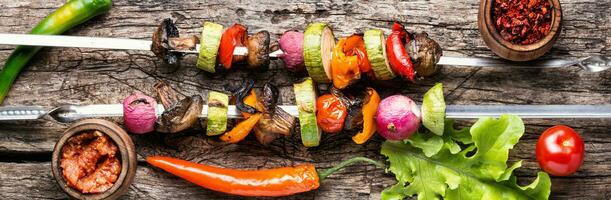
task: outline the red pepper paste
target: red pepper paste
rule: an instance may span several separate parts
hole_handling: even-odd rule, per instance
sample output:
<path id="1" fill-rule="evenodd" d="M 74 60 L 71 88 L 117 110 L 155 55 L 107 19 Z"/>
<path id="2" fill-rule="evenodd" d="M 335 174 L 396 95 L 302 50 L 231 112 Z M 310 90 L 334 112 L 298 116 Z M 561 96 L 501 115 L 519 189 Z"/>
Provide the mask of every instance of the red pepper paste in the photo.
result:
<path id="1" fill-rule="evenodd" d="M 98 131 L 90 131 L 81 133 L 70 138 L 62 148 L 61 153 L 60 167 L 62 168 L 62 173 L 64 178 L 67 182 L 68 186 L 83 193 L 100 193 L 105 191 L 112 187 L 118 178 L 121 171 L 121 164 L 118 156 L 120 156 L 117 146 L 114 141 L 105 134 Z"/>
<path id="2" fill-rule="evenodd" d="M 551 3 L 547 0 L 495 0 L 493 6 L 493 19 L 497 30 L 503 39 L 514 44 L 526 45 L 536 43 L 550 33 L 552 16 L 551 9 Z"/>

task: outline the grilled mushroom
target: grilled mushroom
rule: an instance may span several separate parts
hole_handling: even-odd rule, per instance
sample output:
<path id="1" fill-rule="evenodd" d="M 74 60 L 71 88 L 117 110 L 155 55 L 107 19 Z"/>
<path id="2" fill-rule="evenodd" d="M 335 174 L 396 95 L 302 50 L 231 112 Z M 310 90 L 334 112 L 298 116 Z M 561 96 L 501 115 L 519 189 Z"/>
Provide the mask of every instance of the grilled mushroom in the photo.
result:
<path id="1" fill-rule="evenodd" d="M 166 63 L 170 65 L 175 65 L 179 64 L 179 60 L 182 55 L 182 53 L 175 52 L 171 52 L 170 43 L 169 45 L 170 38 L 179 38 L 179 32 L 177 28 L 174 24 L 172 20 L 168 18 L 165 18 L 155 32 L 153 32 L 151 49 L 156 56 L 162 59 Z"/>
<path id="2" fill-rule="evenodd" d="M 442 55 L 442 50 L 439 44 L 434 40 L 429 38 L 427 32 L 424 32 L 415 34 L 413 38 L 410 42 L 406 44 L 406 48 L 409 55 L 414 64 L 414 68 L 419 76 L 427 77 L 433 75 L 439 71 L 441 67 L 437 65 Z"/>
<path id="3" fill-rule="evenodd" d="M 270 35 L 268 31 L 260 31 L 249 37 L 247 41 L 248 55 L 247 61 L 248 63 L 248 68 L 252 69 L 263 68 L 261 67 L 267 68 L 270 62 L 269 58 L 270 48 Z"/>
<path id="4" fill-rule="evenodd" d="M 179 101 L 176 93 L 166 82 L 162 81 L 156 84 L 155 83 L 155 88 L 165 109 L 158 121 L 157 132 L 174 133 L 179 132 L 191 127 L 197 122 L 203 108 L 203 98 L 199 95 L 195 95 L 188 97 L 186 97 Z"/>

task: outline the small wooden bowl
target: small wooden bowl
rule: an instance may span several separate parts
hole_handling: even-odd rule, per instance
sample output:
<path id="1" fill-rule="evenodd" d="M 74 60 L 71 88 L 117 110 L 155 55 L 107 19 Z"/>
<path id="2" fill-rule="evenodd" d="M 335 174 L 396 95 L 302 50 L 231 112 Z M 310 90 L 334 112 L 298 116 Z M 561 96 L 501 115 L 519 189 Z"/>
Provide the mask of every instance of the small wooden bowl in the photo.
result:
<path id="1" fill-rule="evenodd" d="M 551 16 L 552 14 L 551 28 L 549 34 L 537 42 L 529 45 L 524 45 L 514 44 L 503 39 L 494 25 L 495 23 L 492 14 L 494 0 L 480 0 L 480 5 L 478 17 L 478 26 L 482 37 L 488 47 L 498 56 L 513 61 L 529 61 L 540 57 L 550 50 L 556 41 L 561 31 L 562 12 L 559 0 L 549 0 L 551 4 Z"/>
<path id="2" fill-rule="evenodd" d="M 78 122 L 66 130 L 64 134 L 56 144 L 52 156 L 52 172 L 57 182 L 60 186 L 71 198 L 92 200 L 107 199 L 116 199 L 127 192 L 135 176 L 137 165 L 137 160 L 135 148 L 133 142 L 127 133 L 115 123 L 109 121 L 98 119 L 87 119 Z M 68 186 L 62 175 L 62 171 L 60 167 L 61 151 L 62 148 L 69 138 L 86 131 L 91 131 L 93 130 L 97 130 L 109 136 L 116 144 L 120 152 L 121 167 L 121 171 L 117 180 L 112 187 L 103 193 L 93 194 L 84 194 Z"/>

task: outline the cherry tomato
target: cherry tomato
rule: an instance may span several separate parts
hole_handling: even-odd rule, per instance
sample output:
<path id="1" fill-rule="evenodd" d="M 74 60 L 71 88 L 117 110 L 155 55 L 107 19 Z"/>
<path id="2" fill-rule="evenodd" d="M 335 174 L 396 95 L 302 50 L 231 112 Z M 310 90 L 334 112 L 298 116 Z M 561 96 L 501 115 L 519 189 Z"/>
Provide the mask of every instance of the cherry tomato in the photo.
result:
<path id="1" fill-rule="evenodd" d="M 316 103 L 317 107 L 317 111 L 316 115 L 317 119 L 317 123 L 321 129 L 325 132 L 330 133 L 335 133 L 340 132 L 343 128 L 344 122 L 347 115 L 347 109 L 345 105 L 336 97 L 330 94 L 326 94 L 319 97 L 318 98 Z"/>
<path id="2" fill-rule="evenodd" d="M 583 162 L 584 156 L 584 143 L 579 134 L 569 127 L 561 125 L 556 125 L 544 131 L 538 140 L 536 147 L 536 157 L 541 168 L 548 173 L 557 176 L 567 176 L 577 171 Z"/>

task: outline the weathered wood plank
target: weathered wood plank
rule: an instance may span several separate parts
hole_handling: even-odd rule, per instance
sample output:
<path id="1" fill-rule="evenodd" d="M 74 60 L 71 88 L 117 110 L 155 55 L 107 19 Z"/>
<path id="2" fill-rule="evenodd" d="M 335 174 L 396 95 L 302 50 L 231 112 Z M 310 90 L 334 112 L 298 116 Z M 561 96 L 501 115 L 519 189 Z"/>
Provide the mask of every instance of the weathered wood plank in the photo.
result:
<path id="1" fill-rule="evenodd" d="M 67 197 L 57 185 L 50 171 L 50 163 L 46 162 L 40 163 L 6 163 L 2 162 L 0 168 L 4 172 L 0 174 L 0 198 L 5 199 L 63 199 Z M 349 173 L 343 172 L 326 180 L 319 190 L 289 197 L 285 199 L 379 199 L 379 194 L 385 186 L 393 183 L 389 176 L 383 174 L 383 170 L 375 169 L 366 169 L 362 167 L 348 167 Z M 174 176 L 164 173 L 157 169 L 151 168 L 147 165 L 143 165 L 138 168 L 135 181 L 126 195 L 121 199 L 200 199 L 204 197 L 208 199 L 224 199 L 235 198 L 235 196 L 229 196 L 201 188 Z M 605 177 L 592 176 L 589 177 L 554 178 L 551 199 L 607 199 L 611 195 L 608 190 L 608 184 L 605 184 Z M 577 192 L 583 189 L 590 189 L 597 192 L 583 193 Z"/>
<path id="2" fill-rule="evenodd" d="M 317 21 L 329 22 L 334 28 L 336 35 L 343 36 L 370 28 L 380 28 L 387 31 L 393 21 L 402 21 L 412 30 L 426 31 L 442 45 L 445 55 L 494 57 L 479 37 L 476 15 L 478 1 L 389 1 L 329 1 L 295 0 L 286 2 L 269 0 L 259 1 L 245 0 L 237 2 L 217 1 L 196 2 L 190 1 L 128 1 L 116 0 L 113 11 L 67 33 L 80 35 L 149 39 L 151 33 L 162 18 L 169 17 L 176 19 L 183 34 L 198 34 L 203 20 L 210 20 L 228 26 L 236 22 L 246 24 L 252 32 L 264 29 L 270 31 L 275 39 L 287 29 L 303 30 L 307 23 Z M 252 73 L 236 71 L 226 75 L 209 76 L 194 68 L 196 56 L 188 56 L 177 70 L 165 67 L 149 52 L 82 49 L 44 49 L 19 78 L 4 105 L 45 105 L 107 103 L 116 103 L 136 89 L 152 95 L 152 84 L 158 80 L 167 80 L 184 95 L 205 94 L 207 90 L 220 88 L 227 83 L 234 84 L 245 78 L 255 78 L 259 87 L 267 80 L 280 86 L 284 104 L 294 103 L 291 84 L 298 78 L 282 70 L 281 61 L 274 61 L 270 71 Z M 446 67 L 439 75 L 415 84 L 392 82 L 377 86 L 383 95 L 400 92 L 420 101 L 422 93 L 436 82 L 443 82 L 446 88 L 447 102 L 454 104 L 609 104 L 611 100 L 611 71 L 594 74 L 582 72 L 577 69 L 516 70 L 456 67 Z M 380 137 L 362 146 L 352 144 L 349 137 L 353 132 L 324 137 L 321 148 L 306 149 L 300 145 L 298 136 L 282 139 L 264 148 L 252 138 L 238 145 L 226 145 L 213 138 L 206 138 L 199 130 L 186 133 L 166 136 L 158 134 L 132 137 L 137 145 L 139 156 L 154 155 L 169 155 L 225 167 L 255 168 L 284 166 L 304 162 L 313 162 L 324 168 L 354 155 L 363 155 L 381 160 L 379 153 Z M 44 161 L 62 132 L 68 125 L 41 121 L 0 123 L 0 155 L 3 161 L 21 161 L 30 163 L 0 162 L 0 194 L 3 199 L 46 198 L 65 198 L 52 179 L 48 162 L 34 163 L 28 160 Z M 534 157 L 534 145 L 539 134 L 549 126 L 560 123 L 569 125 L 581 132 L 586 142 L 586 158 L 583 168 L 576 174 L 567 178 L 553 178 L 552 199 L 608 199 L 610 195 L 611 175 L 610 120 L 567 120 L 527 120 L 527 134 L 511 153 L 511 160 L 524 159 L 524 166 L 516 174 L 526 178 L 533 176 L 539 168 Z M 593 54 L 611 55 L 611 17 L 608 13 L 611 5 L 606 1 L 586 0 L 568 0 L 562 2 L 564 18 L 562 35 L 548 57 L 578 57 Z M 349 199 L 378 199 L 381 190 L 394 183 L 394 178 L 371 166 L 350 167 L 332 178 L 317 191 L 291 197 L 297 199 Z M 178 198 L 182 199 L 201 198 L 225 199 L 230 197 L 201 189 L 143 164 L 138 171 L 136 182 L 126 198 Z M 23 33 L 65 1 L 20 1 L 0 0 L 0 32 Z M 5 61 L 13 47 L 0 45 L 0 62 Z"/>

